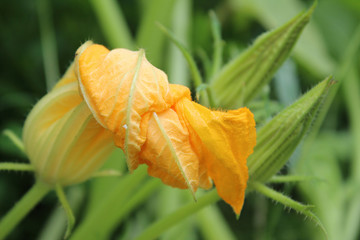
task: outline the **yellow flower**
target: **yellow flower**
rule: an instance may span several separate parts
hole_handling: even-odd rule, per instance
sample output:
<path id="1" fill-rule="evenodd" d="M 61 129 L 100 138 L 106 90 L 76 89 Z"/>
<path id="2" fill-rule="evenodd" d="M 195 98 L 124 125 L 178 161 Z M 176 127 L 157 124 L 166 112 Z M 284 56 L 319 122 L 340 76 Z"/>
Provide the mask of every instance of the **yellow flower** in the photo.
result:
<path id="1" fill-rule="evenodd" d="M 89 109 L 78 92 L 78 84 L 74 70 L 74 65 L 72 64 L 58 84 L 36 104 L 28 116 L 26 120 L 23 132 L 23 139 L 25 150 L 35 170 L 37 177 L 43 181 L 51 185 L 59 184 L 64 186 L 81 182 L 87 179 L 101 166 L 113 149 L 112 133 L 99 125 L 92 115 Z"/>
<path id="2" fill-rule="evenodd" d="M 246 159 L 252 152 L 256 142 L 255 122 L 252 113 L 246 108 L 226 112 L 212 111 L 192 101 L 189 89 L 179 85 L 169 84 L 165 73 L 151 65 L 146 59 L 143 49 L 136 52 L 123 49 L 117 49 L 110 51 L 103 46 L 89 43 L 79 49 L 75 62 L 77 75 L 82 95 L 96 119 L 101 125 L 114 133 L 115 144 L 124 150 L 130 171 L 136 169 L 139 164 L 148 164 L 148 174 L 160 178 L 165 184 L 183 189 L 188 188 L 194 193 L 198 187 L 209 189 L 213 180 L 220 196 L 239 214 L 243 204 L 248 175 Z"/>

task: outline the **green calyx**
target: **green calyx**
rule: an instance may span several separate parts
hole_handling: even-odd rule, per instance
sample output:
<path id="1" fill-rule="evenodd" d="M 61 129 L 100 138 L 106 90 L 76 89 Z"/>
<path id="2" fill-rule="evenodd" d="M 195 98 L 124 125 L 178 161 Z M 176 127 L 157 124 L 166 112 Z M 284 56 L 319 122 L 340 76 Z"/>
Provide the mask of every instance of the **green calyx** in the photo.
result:
<path id="1" fill-rule="evenodd" d="M 216 76 L 212 78 L 210 88 L 218 105 L 228 107 L 233 107 L 237 105 L 246 104 L 270 81 L 272 77 L 289 55 L 298 38 L 309 21 L 316 4 L 314 4 L 308 11 L 297 16 L 284 25 L 272 31 L 266 33 L 257 38 L 254 44 L 232 61 L 225 65 Z M 243 102 L 239 103 L 238 101 L 240 94 Z"/>
<path id="2" fill-rule="evenodd" d="M 334 84 L 334 82 L 331 77 L 328 77 L 294 103 L 282 111 L 263 127 L 258 131 L 257 144 L 254 149 L 254 153 L 248 158 L 248 163 L 250 179 L 262 182 L 266 181 L 274 175 L 281 169 L 297 147 L 303 137 L 307 132 L 321 106 L 323 101 L 329 90 L 329 87 Z"/>

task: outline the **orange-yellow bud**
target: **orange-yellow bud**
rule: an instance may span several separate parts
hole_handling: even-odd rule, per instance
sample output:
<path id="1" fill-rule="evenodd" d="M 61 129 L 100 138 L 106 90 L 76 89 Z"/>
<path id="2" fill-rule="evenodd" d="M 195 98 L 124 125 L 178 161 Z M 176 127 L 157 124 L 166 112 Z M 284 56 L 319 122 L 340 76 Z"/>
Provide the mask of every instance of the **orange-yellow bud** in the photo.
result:
<path id="1" fill-rule="evenodd" d="M 37 177 L 48 184 L 55 185 L 53 184 L 68 185 L 78 183 L 88 179 L 104 162 L 112 151 L 114 147 L 112 139 L 112 133 L 99 125 L 92 115 L 88 107 L 79 94 L 77 81 L 74 70 L 74 65 L 70 65 L 69 69 L 60 82 L 34 106 L 26 120 L 23 131 L 23 139 L 25 150 L 35 170 Z"/>

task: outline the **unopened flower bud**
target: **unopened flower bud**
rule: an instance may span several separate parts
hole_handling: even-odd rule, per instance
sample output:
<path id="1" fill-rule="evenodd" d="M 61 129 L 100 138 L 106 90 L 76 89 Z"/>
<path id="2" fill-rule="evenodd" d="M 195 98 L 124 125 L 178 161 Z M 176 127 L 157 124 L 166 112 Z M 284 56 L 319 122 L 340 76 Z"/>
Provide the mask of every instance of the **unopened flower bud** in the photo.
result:
<path id="1" fill-rule="evenodd" d="M 72 64 L 67 72 L 58 84 L 34 106 L 27 118 L 24 126 L 23 135 L 23 140 L 26 152 L 36 172 L 37 178 L 51 185 L 59 184 L 64 186 L 81 182 L 87 179 L 102 165 L 114 148 L 111 132 L 105 129 L 98 124 L 85 102 L 79 94 L 78 85 L 74 70 L 74 64 Z"/>

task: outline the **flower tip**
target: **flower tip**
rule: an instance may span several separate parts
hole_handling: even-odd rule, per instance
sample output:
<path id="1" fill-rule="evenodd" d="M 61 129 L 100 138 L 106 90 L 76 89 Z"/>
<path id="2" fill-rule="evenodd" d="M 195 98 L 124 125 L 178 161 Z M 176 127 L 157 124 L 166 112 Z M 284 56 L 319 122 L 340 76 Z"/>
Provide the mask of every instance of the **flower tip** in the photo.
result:
<path id="1" fill-rule="evenodd" d="M 192 188 L 189 188 L 190 191 L 192 195 L 194 202 L 197 203 L 197 198 L 195 192 L 196 194 L 196 189 L 195 189 L 191 187 Z"/>
<path id="2" fill-rule="evenodd" d="M 93 41 L 89 40 L 87 41 L 80 46 L 75 53 L 75 58 L 81 55 L 81 52 L 82 54 L 85 50 L 86 49 L 90 46 L 94 44 Z"/>
<path id="3" fill-rule="evenodd" d="M 141 55 L 145 55 L 145 49 L 141 48 L 138 50 L 138 54 Z"/>
<path id="4" fill-rule="evenodd" d="M 229 204 L 232 208 L 236 216 L 237 221 L 238 220 L 241 214 L 241 212 L 243 207 L 244 199 L 241 204 L 230 204 L 229 202 Z"/>
<path id="5" fill-rule="evenodd" d="M 93 96 L 89 95 L 88 90 L 88 80 L 89 76 L 85 75 L 84 77 L 84 72 L 91 72 L 89 65 L 93 67 L 92 65 L 101 62 L 102 59 L 98 56 L 101 56 L 101 53 L 107 53 L 110 51 L 101 45 L 95 44 L 91 41 L 87 41 L 78 48 L 75 55 L 75 66 L 74 66 L 76 78 L 77 78 L 79 86 L 79 91 L 81 96 L 85 101 L 97 122 L 104 128 L 107 129 L 107 125 L 103 120 L 101 115 L 98 112 L 97 106 L 92 98 Z"/>

